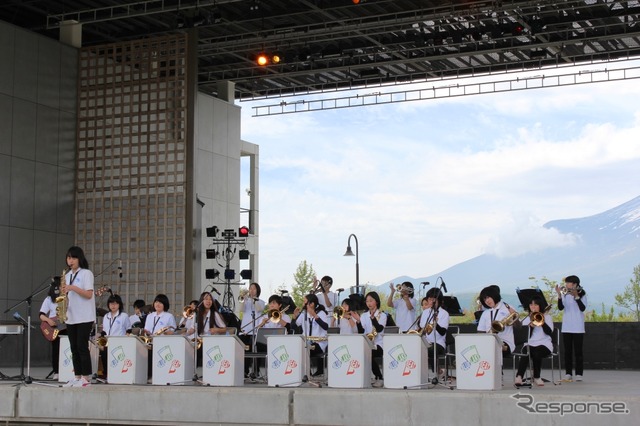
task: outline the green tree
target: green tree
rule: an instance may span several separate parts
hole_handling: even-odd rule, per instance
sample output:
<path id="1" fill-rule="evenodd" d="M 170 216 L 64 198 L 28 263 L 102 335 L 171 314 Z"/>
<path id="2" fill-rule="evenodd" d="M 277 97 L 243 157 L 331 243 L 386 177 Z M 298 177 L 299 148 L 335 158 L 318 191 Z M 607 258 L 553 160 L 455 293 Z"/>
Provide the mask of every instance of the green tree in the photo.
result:
<path id="1" fill-rule="evenodd" d="M 295 281 L 295 283 L 292 288 L 292 294 L 291 296 L 296 306 L 301 307 L 303 304 L 303 297 L 313 290 L 313 279 L 316 274 L 311 264 L 308 264 L 306 260 L 303 260 L 299 265 L 293 277 Z"/>
<path id="2" fill-rule="evenodd" d="M 606 311 L 605 305 L 603 302 L 601 305 L 601 312 L 597 313 L 594 309 L 589 312 L 586 312 L 585 321 L 592 322 L 610 322 L 614 321 L 614 309 L 612 305 L 608 313 Z"/>
<path id="3" fill-rule="evenodd" d="M 633 272 L 634 276 L 630 281 L 629 285 L 626 286 L 623 293 L 615 295 L 615 304 L 623 308 L 630 310 L 636 321 L 640 321 L 640 265 L 635 267 Z"/>

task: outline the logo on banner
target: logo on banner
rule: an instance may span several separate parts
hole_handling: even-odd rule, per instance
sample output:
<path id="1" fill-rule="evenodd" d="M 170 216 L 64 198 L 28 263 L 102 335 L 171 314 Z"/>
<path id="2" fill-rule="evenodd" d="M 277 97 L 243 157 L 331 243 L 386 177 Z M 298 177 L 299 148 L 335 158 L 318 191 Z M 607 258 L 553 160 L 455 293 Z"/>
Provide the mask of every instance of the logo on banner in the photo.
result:
<path id="1" fill-rule="evenodd" d="M 206 367 L 210 369 L 214 367 L 216 363 L 222 361 L 223 357 L 221 350 L 219 346 L 220 345 L 217 345 L 207 350 L 206 354 L 209 359 L 208 360 L 206 364 Z"/>
<path id="2" fill-rule="evenodd" d="M 402 364 L 403 371 L 402 375 L 405 376 L 410 375 L 412 371 L 418 366 L 415 361 L 409 358 L 402 344 L 400 344 L 390 349 L 389 354 L 392 358 L 389 364 L 389 369 L 394 369 L 398 368 Z"/>
<path id="3" fill-rule="evenodd" d="M 271 365 L 273 369 L 278 369 L 284 365 L 285 367 L 284 374 L 287 375 L 291 374 L 298 364 L 295 360 L 291 359 L 284 345 L 280 345 L 272 351 L 272 355 L 274 359 Z"/>
<path id="4" fill-rule="evenodd" d="M 63 361 L 63 365 L 66 367 L 68 367 L 72 362 L 72 355 L 71 350 L 68 346 L 68 348 L 65 348 L 63 353 L 65 358 Z"/>
<path id="5" fill-rule="evenodd" d="M 158 367 L 164 367 L 168 362 L 172 361 L 174 357 L 170 347 L 171 346 L 167 345 L 158 350 L 157 353 L 160 359 L 159 360 L 157 364 Z"/>
<path id="6" fill-rule="evenodd" d="M 486 371 L 491 369 L 491 365 L 488 361 L 482 360 L 481 356 L 478 351 L 476 344 L 462 349 L 461 354 L 464 360 L 461 365 L 462 371 L 467 371 L 472 368 L 476 368 L 475 376 L 478 377 L 484 376 L 485 372 Z"/>
<path id="7" fill-rule="evenodd" d="M 346 375 L 350 375 L 354 374 L 357 369 L 360 368 L 361 364 L 358 360 L 352 358 L 349 352 L 347 345 L 340 346 L 332 352 L 333 356 L 337 359 L 335 359 L 332 364 L 332 368 L 337 369 L 341 368 L 343 364 L 347 363 L 348 365 L 346 372 Z"/>
<path id="8" fill-rule="evenodd" d="M 122 373 L 126 373 L 129 368 L 133 366 L 131 359 L 127 359 L 123 348 L 121 345 L 111 349 L 110 353 L 113 359 L 111 361 L 111 367 L 116 367 L 120 362 L 124 362 L 121 370 Z"/>

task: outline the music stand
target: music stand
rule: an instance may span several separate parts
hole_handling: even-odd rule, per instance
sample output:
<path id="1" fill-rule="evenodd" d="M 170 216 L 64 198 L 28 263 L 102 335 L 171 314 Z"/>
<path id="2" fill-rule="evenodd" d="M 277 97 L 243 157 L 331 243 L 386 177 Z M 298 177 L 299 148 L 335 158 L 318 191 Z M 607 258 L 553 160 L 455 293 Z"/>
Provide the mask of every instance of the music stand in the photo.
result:
<path id="1" fill-rule="evenodd" d="M 448 312 L 450 316 L 464 316 L 464 313 L 458 301 L 457 297 L 453 296 L 443 296 L 443 302 L 442 307 Z"/>

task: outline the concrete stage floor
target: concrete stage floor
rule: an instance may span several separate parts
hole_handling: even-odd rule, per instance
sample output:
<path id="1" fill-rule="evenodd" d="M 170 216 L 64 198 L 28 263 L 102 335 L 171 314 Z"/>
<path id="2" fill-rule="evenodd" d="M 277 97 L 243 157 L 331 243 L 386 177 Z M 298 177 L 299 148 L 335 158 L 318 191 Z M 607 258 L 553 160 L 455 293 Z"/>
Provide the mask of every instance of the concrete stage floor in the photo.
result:
<path id="1" fill-rule="evenodd" d="M 450 390 L 439 386 L 412 390 L 376 389 L 335 389 L 324 386 L 319 388 L 306 384 L 296 388 L 277 388 L 258 383 L 246 383 L 244 387 L 210 387 L 191 384 L 179 386 L 125 385 L 96 384 L 88 388 L 60 388 L 57 382 L 40 380 L 50 372 L 44 368 L 31 368 L 30 373 L 35 383 L 26 384 L 18 380 L 0 380 L 0 424 L 66 424 L 102 425 L 107 424 L 206 425 L 327 425 L 372 426 L 425 425 L 437 422 L 440 426 L 505 425 L 532 424 L 541 425 L 638 425 L 640 420 L 640 371 L 585 371 L 584 381 L 517 389 L 512 386 L 512 371 L 505 368 L 505 386 L 496 391 Z M 19 368 L 5 368 L 0 370 L 6 376 L 20 375 Z M 550 378 L 550 371 L 543 370 L 543 378 Z"/>

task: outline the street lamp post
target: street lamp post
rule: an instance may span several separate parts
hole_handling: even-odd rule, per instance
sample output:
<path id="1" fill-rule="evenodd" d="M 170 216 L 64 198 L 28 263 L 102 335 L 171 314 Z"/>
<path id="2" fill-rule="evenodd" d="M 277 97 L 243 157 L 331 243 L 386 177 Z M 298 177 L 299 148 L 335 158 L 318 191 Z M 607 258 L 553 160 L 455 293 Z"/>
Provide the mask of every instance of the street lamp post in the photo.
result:
<path id="1" fill-rule="evenodd" d="M 350 242 L 352 236 L 355 240 L 355 246 L 356 268 L 356 294 L 360 294 L 359 287 L 359 268 L 358 245 L 358 240 L 355 234 L 350 234 L 348 238 L 348 245 L 345 253 L 344 256 L 354 256 L 354 253 L 352 252 Z"/>

